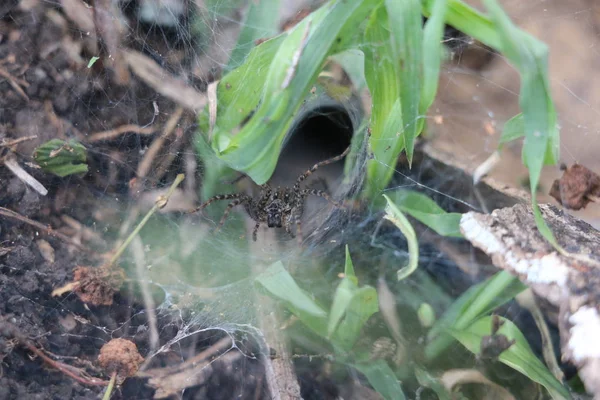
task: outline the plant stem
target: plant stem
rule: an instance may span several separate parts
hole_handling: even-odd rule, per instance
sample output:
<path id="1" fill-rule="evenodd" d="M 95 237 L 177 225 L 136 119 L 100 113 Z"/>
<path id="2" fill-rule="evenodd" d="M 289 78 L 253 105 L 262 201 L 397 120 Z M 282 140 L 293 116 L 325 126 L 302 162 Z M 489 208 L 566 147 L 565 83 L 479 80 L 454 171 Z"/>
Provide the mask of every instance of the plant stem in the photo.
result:
<path id="1" fill-rule="evenodd" d="M 104 393 L 102 400 L 110 400 L 112 393 L 116 380 L 117 375 L 116 371 L 112 373 L 111 378 L 107 387 Z"/>
<path id="2" fill-rule="evenodd" d="M 179 184 L 184 180 L 185 176 L 184 174 L 178 174 L 167 193 L 158 197 L 154 205 L 132 232 L 117 250 L 105 266 L 110 267 L 118 260 L 131 242 L 156 211 L 166 206 L 169 199 Z"/>

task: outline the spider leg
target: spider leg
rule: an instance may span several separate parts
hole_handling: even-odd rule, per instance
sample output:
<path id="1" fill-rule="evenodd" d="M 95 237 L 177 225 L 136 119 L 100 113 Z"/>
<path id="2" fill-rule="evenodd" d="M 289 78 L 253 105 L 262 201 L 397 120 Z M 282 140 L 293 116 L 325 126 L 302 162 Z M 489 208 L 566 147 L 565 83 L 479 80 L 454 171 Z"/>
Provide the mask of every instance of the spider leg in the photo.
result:
<path id="1" fill-rule="evenodd" d="M 291 228 L 291 216 L 286 222 L 285 226 L 285 230 L 290 236 L 290 237 L 294 238 L 296 236 L 293 232 Z"/>
<path id="2" fill-rule="evenodd" d="M 336 201 L 332 199 L 330 195 L 326 192 L 321 190 L 309 189 L 305 189 L 300 191 L 300 195 L 304 197 L 310 195 L 321 197 L 325 199 L 335 206 L 339 208 L 346 208 L 344 204 Z"/>
<path id="3" fill-rule="evenodd" d="M 190 211 L 187 212 L 189 213 L 194 213 L 204 209 L 205 208 L 212 203 L 216 201 L 223 200 L 239 199 L 244 197 L 247 195 L 240 193 L 236 193 L 238 194 L 233 194 L 217 195 L 210 198 L 205 202 L 203 203 L 198 207 Z"/>
<path id="4" fill-rule="evenodd" d="M 230 203 L 228 205 L 225 209 L 225 210 L 221 219 L 219 222 L 218 226 L 216 227 L 215 232 L 220 230 L 224 224 L 229 214 L 233 208 L 243 203 L 248 200 L 245 196 L 244 197 L 236 199 Z"/>
<path id="5" fill-rule="evenodd" d="M 297 200 L 295 212 L 293 214 L 294 222 L 296 226 L 296 236 L 299 244 L 301 247 L 303 240 L 302 223 L 301 221 L 303 213 L 304 203 L 304 196 L 298 196 Z M 290 220 L 292 217 L 290 215 Z M 293 237 L 295 235 L 290 235 Z"/>
<path id="6" fill-rule="evenodd" d="M 298 242 L 299 245 L 302 245 L 303 241 L 302 225 L 300 215 L 297 215 L 295 222 L 296 226 L 296 235 Z"/>
<path id="7" fill-rule="evenodd" d="M 253 230 L 252 235 L 253 241 L 256 242 L 257 240 L 257 233 L 259 229 L 260 225 L 260 222 L 256 222 L 256 223 Z"/>
<path id="8" fill-rule="evenodd" d="M 319 162 L 314 165 L 309 169 L 297 178 L 296 182 L 294 185 L 294 191 L 297 192 L 300 190 L 300 185 L 304 180 L 315 172 L 319 168 L 326 165 L 336 162 L 340 160 L 348 154 L 350 150 L 350 145 L 343 153 L 330 159 Z"/>

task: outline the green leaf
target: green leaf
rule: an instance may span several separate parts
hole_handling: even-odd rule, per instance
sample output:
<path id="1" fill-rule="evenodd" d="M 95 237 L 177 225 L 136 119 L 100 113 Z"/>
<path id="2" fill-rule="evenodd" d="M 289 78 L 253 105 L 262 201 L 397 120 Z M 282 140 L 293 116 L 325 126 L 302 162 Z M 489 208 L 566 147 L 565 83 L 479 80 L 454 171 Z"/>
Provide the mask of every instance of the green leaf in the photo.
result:
<path id="1" fill-rule="evenodd" d="M 256 41 L 260 39 L 267 39 L 276 35 L 278 31 L 280 0 L 256 0 L 250 2 L 245 20 L 242 25 L 242 29 L 239 35 L 237 43 L 231 54 L 226 70 L 228 72 L 236 68 L 242 64 L 249 53 L 255 46 Z"/>
<path id="2" fill-rule="evenodd" d="M 337 0 L 326 4 L 308 16 L 293 28 L 282 40 L 270 65 L 257 108 L 248 121 L 239 131 L 235 132 L 216 126 L 211 139 L 211 146 L 218 156 L 234 169 L 245 172 L 257 183 L 262 184 L 269 179 L 275 167 L 284 138 L 296 113 L 316 79 L 328 55 L 342 51 L 355 37 L 357 28 L 376 2 L 375 0 Z M 248 90 L 241 85 L 235 96 L 245 96 Z M 258 79 L 254 75 L 250 81 Z M 249 95 L 256 99 L 256 94 Z"/>
<path id="3" fill-rule="evenodd" d="M 394 200 L 394 204 L 401 210 L 405 212 L 429 227 L 439 234 L 444 236 L 457 237 L 462 237 L 459 226 L 460 220 L 462 214 L 458 213 L 448 213 L 440 207 L 431 199 L 427 196 L 416 191 L 404 190 L 398 190 L 390 193 L 389 196 Z"/>
<path id="4" fill-rule="evenodd" d="M 417 269 L 418 265 L 419 252 L 418 249 L 418 242 L 413 227 L 400 210 L 387 195 L 383 195 L 387 202 L 385 218 L 395 224 L 400 230 L 407 240 L 409 255 L 409 264 L 398 271 L 398 280 L 402 280 L 409 276 Z"/>
<path id="5" fill-rule="evenodd" d="M 475 38 L 485 44 L 500 51 L 501 45 L 500 37 L 491 19 L 460 0 L 447 0 L 447 9 L 445 15 L 445 22 L 466 34 Z M 437 0 L 424 0 L 422 5 L 423 9 L 423 14 L 428 18 L 432 17 Z"/>
<path id="6" fill-rule="evenodd" d="M 269 67 L 287 34 L 284 33 L 263 43 L 253 49 L 247 57 L 245 63 L 222 78 L 217 87 L 217 101 L 218 105 L 215 131 L 221 130 L 228 131 L 234 130 L 253 113 L 260 101 Z"/>
<path id="7" fill-rule="evenodd" d="M 371 112 L 369 145 L 374 157 L 367 162 L 367 177 L 363 194 L 369 198 L 374 198 L 383 190 L 393 175 L 396 162 L 398 156 L 404 148 L 404 139 L 402 135 L 403 120 L 400 93 L 400 60 L 394 58 L 397 52 L 393 50 L 390 38 L 389 25 L 386 8 L 382 5 L 375 9 L 370 16 L 365 32 L 363 51 L 365 58 L 365 77 L 371 96 Z"/>
<path id="8" fill-rule="evenodd" d="M 490 13 L 501 40 L 501 49 L 503 53 L 519 71 L 521 76 L 521 86 L 519 102 L 523 114 L 525 133 L 525 139 L 523 149 L 523 160 L 529 171 L 531 196 L 534 215 L 540 233 L 556 248 L 564 252 L 557 242 L 552 232 L 543 219 L 537 203 L 536 194 L 542 168 L 544 164 L 557 162 L 559 149 L 559 135 L 556 111 L 550 95 L 550 90 L 548 78 L 548 51 L 547 46 L 531 36 L 515 27 L 507 16 L 502 10 L 495 0 L 484 0 L 484 4 Z"/>
<path id="9" fill-rule="evenodd" d="M 444 31 L 444 24 L 447 8 L 447 0 L 434 0 L 432 7 L 431 13 L 425 25 L 423 32 L 423 60 L 422 64 L 423 74 L 423 83 L 420 108 L 419 109 L 421 114 L 425 114 L 433 102 L 437 92 L 441 62 L 442 54 L 442 42 Z"/>
<path id="10" fill-rule="evenodd" d="M 87 65 L 87 68 L 90 69 L 99 59 L 99 57 L 94 56 L 92 57 L 91 57 Z"/>
<path id="11" fill-rule="evenodd" d="M 522 113 L 516 115 L 509 120 L 505 123 L 503 129 L 499 142 L 499 148 L 504 144 L 520 138 L 525 136 L 524 118 Z"/>
<path id="12" fill-rule="evenodd" d="M 352 260 L 349 251 L 348 245 L 346 245 L 345 250 L 345 265 L 344 272 L 345 276 L 354 280 L 357 285 L 358 283 L 357 279 L 356 277 Z"/>
<path id="13" fill-rule="evenodd" d="M 33 157 L 37 164 L 41 167 L 43 171 L 62 177 L 74 174 L 82 174 L 88 172 L 88 167 L 86 162 L 87 158 L 87 151 L 85 147 L 75 140 L 71 140 L 67 142 L 59 139 L 53 139 L 35 148 Z"/>
<path id="14" fill-rule="evenodd" d="M 429 388 L 435 392 L 439 400 L 452 400 L 453 398 L 440 380 L 425 370 L 420 368 L 415 368 L 415 375 L 420 385 Z"/>
<path id="15" fill-rule="evenodd" d="M 364 54 L 361 50 L 355 49 L 351 49 L 329 57 L 333 60 L 340 64 L 348 75 L 354 87 L 355 93 L 360 93 L 367 85 L 365 78 L 365 73 L 364 66 L 365 68 Z"/>
<path id="16" fill-rule="evenodd" d="M 267 290 L 271 296 L 283 301 L 295 309 L 317 317 L 325 317 L 326 313 L 316 302 L 299 287 L 291 275 L 285 269 L 281 261 L 278 261 L 270 266 L 270 267 L 254 279 L 255 281 Z"/>
<path id="17" fill-rule="evenodd" d="M 370 286 L 364 286 L 354 291 L 350 302 L 346 308 L 345 316 L 337 328 L 333 337 L 332 342 L 347 351 L 351 351 L 354 345 L 358 339 L 365 324 L 370 317 L 379 310 L 377 293 L 376 289 Z"/>
<path id="18" fill-rule="evenodd" d="M 394 57 L 394 62 L 398 63 L 400 84 L 400 99 L 402 110 L 402 133 L 407 159 L 410 166 L 412 161 L 415 139 L 420 132 L 418 128 L 423 126 L 419 122 L 419 106 L 422 88 L 422 66 L 423 26 L 420 0 L 385 0 L 389 20 L 390 40 Z"/>
<path id="19" fill-rule="evenodd" d="M 387 400 L 403 400 L 405 397 L 399 382 L 394 373 L 389 366 L 384 360 L 379 359 L 368 363 L 353 364 L 352 366 L 365 375 L 368 381 L 375 390 Z"/>
<path id="20" fill-rule="evenodd" d="M 504 335 L 510 340 L 516 340 L 516 342 L 498 356 L 499 361 L 520 372 L 529 378 L 545 387 L 554 399 L 570 399 L 571 397 L 565 387 L 561 384 L 535 355 L 532 351 L 526 339 L 515 324 L 504 318 L 499 317 L 504 323 L 496 333 Z M 473 353 L 479 355 L 481 348 L 481 342 L 483 337 L 491 334 L 491 330 L 493 317 L 488 316 L 478 320 L 465 329 L 448 329 L 451 334 L 464 346 Z"/>
<path id="21" fill-rule="evenodd" d="M 518 294 L 527 288 L 517 278 L 505 271 L 500 271 L 487 280 L 471 287 L 459 297 L 435 324 L 428 334 L 429 342 L 426 346 L 425 353 L 427 360 L 431 361 L 440 355 L 453 341 L 452 337 L 444 332 L 448 328 L 462 330 L 470 325 L 477 319 L 489 313 L 513 299 Z"/>
<path id="22" fill-rule="evenodd" d="M 337 287 L 330 312 L 327 332 L 329 337 L 331 337 L 345 313 L 351 301 L 354 294 L 358 288 L 358 282 L 356 277 L 354 271 L 348 248 L 346 245 L 345 276 Z"/>

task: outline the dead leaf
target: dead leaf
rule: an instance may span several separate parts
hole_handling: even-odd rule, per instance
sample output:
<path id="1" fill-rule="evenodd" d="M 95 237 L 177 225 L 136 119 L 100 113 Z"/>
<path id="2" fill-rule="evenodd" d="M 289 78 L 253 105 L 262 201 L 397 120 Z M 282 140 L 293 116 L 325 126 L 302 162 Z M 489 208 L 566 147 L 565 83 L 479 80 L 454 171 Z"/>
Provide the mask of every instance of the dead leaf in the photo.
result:
<path id="1" fill-rule="evenodd" d="M 480 371 L 473 369 L 453 369 L 445 372 L 440 379 L 444 386 L 449 391 L 453 391 L 457 385 L 458 386 L 465 384 L 471 384 L 473 383 L 486 385 L 490 388 L 486 393 L 485 399 L 515 400 L 515 397 L 506 389 L 486 378 Z"/>
<path id="2" fill-rule="evenodd" d="M 600 196 L 600 176 L 587 168 L 579 164 L 575 164 L 570 167 L 565 169 L 563 175 L 559 180 L 555 180 L 549 194 L 553 197 L 566 208 L 576 210 L 586 207 L 589 202 L 597 200 Z"/>
<path id="3" fill-rule="evenodd" d="M 150 58 L 139 52 L 131 50 L 127 50 L 122 53 L 126 61 L 133 72 L 148 85 L 161 94 L 176 102 L 187 109 L 197 112 L 205 107 L 207 103 L 207 96 L 197 91 L 180 79 L 171 75 Z"/>

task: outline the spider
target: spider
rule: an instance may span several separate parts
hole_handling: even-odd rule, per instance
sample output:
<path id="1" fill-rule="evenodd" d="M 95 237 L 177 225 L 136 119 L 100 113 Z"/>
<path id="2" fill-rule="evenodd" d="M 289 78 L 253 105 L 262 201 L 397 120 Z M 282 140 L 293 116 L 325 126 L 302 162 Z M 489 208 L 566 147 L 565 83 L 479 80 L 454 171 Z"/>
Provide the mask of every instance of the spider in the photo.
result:
<path id="1" fill-rule="evenodd" d="M 298 240 L 302 242 L 301 220 L 304 209 L 304 202 L 307 196 L 317 196 L 325 199 L 337 207 L 344 208 L 343 204 L 333 200 L 329 194 L 323 190 L 305 189 L 300 188 L 301 183 L 319 168 L 340 160 L 348 154 L 350 146 L 343 153 L 335 157 L 317 163 L 298 177 L 292 187 L 278 187 L 274 189 L 267 183 L 260 186 L 261 190 L 258 200 L 244 193 L 217 195 L 212 197 L 191 212 L 194 213 L 203 209 L 215 201 L 224 200 L 234 200 L 228 204 L 218 225 L 217 230 L 222 227 L 232 209 L 239 205 L 243 205 L 248 215 L 256 222 L 252 234 L 253 241 L 257 241 L 257 233 L 260 225 L 266 223 L 269 228 L 284 228 L 291 237 L 296 237 L 292 231 L 292 224 L 296 225 Z"/>

